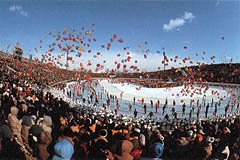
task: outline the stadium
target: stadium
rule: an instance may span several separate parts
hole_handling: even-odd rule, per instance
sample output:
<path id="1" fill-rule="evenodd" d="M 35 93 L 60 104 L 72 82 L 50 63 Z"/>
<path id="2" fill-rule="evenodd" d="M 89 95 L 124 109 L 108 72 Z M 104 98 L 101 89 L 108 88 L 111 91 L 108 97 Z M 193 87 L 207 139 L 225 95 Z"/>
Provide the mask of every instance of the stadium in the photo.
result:
<path id="1" fill-rule="evenodd" d="M 109 2 L 81 1 L 53 0 L 53 2 L 34 2 L 29 3 L 3 1 L 0 7 L 4 14 L 0 17 L 8 17 L 0 30 L 0 153 L 0 160 L 178 160 L 240 160 L 240 66 L 238 52 L 240 48 L 238 44 L 239 20 L 234 17 L 239 14 L 239 2 L 211 1 L 196 2 L 190 1 L 173 2 L 167 1 L 123 1 Z"/>

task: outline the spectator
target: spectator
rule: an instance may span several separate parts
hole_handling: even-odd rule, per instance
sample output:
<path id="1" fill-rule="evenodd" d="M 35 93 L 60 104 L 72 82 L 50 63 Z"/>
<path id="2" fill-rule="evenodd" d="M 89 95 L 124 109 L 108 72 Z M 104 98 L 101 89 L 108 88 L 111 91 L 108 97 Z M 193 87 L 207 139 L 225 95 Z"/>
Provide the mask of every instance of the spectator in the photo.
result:
<path id="1" fill-rule="evenodd" d="M 54 147 L 55 155 L 54 155 L 52 160 L 70 160 L 74 152 L 74 150 L 73 146 L 68 140 L 64 139 L 60 141 L 61 142 L 56 143 Z"/>

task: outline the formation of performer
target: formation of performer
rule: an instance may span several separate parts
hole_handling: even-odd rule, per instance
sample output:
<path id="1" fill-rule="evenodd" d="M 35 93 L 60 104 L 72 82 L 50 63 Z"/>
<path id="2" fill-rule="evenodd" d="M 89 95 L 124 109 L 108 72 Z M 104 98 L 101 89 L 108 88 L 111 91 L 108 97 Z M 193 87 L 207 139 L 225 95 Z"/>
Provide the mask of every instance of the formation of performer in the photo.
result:
<path id="1" fill-rule="evenodd" d="M 101 103 L 104 110 L 110 108 L 111 103 L 116 104 L 113 110 L 116 115 L 120 108 L 120 101 L 123 97 L 123 92 L 120 93 L 120 99 L 115 95 L 109 94 L 102 86 L 102 91 L 96 93 L 96 91 L 92 84 L 88 82 L 84 82 L 77 85 L 71 85 L 67 88 L 63 87 L 62 89 L 62 93 L 67 95 L 72 101 L 76 103 L 81 100 L 85 104 L 87 100 L 87 104 L 95 106 L 99 105 Z M 206 111 L 204 116 L 206 119 L 209 115 L 209 108 L 213 116 L 217 116 L 218 108 L 222 103 L 223 99 L 218 97 L 218 101 L 214 102 L 214 98 L 211 98 L 211 102 L 207 103 L 206 99 L 207 98 L 203 97 L 200 103 L 200 99 L 195 100 L 197 101 L 193 105 L 194 99 L 191 99 L 189 102 L 188 117 L 191 119 L 196 112 L 196 117 L 199 118 L 201 114 L 200 114 L 202 108 Z M 146 103 L 144 98 L 138 99 L 136 104 L 136 97 L 133 97 L 132 102 L 133 103 L 129 103 L 129 107 L 128 111 L 133 114 L 135 118 L 138 114 L 136 107 L 136 105 L 142 104 L 143 109 L 143 114 L 147 114 L 148 117 L 152 118 L 152 110 L 148 112 L 148 104 Z M 166 110 L 168 106 L 168 98 L 166 98 L 163 105 L 160 104 L 160 100 L 154 101 L 150 98 L 150 108 L 155 108 L 155 113 L 158 114 L 159 107 L 162 107 L 162 115 L 165 117 Z M 227 116 L 228 112 L 233 114 L 234 109 L 239 112 L 239 99 L 234 99 L 236 100 L 227 103 L 224 108 L 224 115 Z M 176 119 L 178 115 L 176 108 L 176 101 L 174 98 L 172 101 L 172 107 L 171 111 L 172 115 L 172 118 Z M 181 115 L 184 119 L 186 112 L 186 104 L 185 101 L 182 105 L 182 113 Z M 103 96 L 104 92 L 106 96 L 105 103 L 103 100 Z M 87 90 L 87 95 L 83 93 Z M 197 109 L 195 113 L 195 107 Z M 133 105 L 134 107 L 134 113 L 133 110 Z M 167 113 L 167 117 L 169 116 Z"/>

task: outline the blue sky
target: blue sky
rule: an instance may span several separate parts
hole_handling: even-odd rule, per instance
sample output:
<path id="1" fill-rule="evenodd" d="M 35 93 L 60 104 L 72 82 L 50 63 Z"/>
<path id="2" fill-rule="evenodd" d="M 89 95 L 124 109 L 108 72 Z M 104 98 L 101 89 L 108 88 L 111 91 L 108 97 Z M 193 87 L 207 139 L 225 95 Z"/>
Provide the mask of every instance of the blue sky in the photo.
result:
<path id="1" fill-rule="evenodd" d="M 39 57 L 47 51 L 49 44 L 55 42 L 54 37 L 47 35 L 54 30 L 62 33 L 65 27 L 68 33 L 72 33 L 73 28 L 78 32 L 82 31 L 81 27 L 85 28 L 83 32 L 85 32 L 89 29 L 94 29 L 92 37 L 98 39 L 96 43 L 91 42 L 92 54 L 83 53 L 82 58 L 74 58 L 75 53 L 71 55 L 75 61 L 74 66 L 79 66 L 80 61 L 85 65 L 89 59 L 92 63 L 94 68 L 96 64 L 105 61 L 104 66 L 111 69 L 115 67 L 114 60 L 118 61 L 123 59 L 116 56 L 117 52 L 122 54 L 126 52 L 123 48 L 127 46 L 133 60 L 128 65 L 134 64 L 143 70 L 156 70 L 161 64 L 163 47 L 169 58 L 177 56 L 180 58 L 191 57 L 194 62 L 201 61 L 210 61 L 208 57 L 216 56 L 215 62 L 229 61 L 231 56 L 234 62 L 240 62 L 239 53 L 240 47 L 239 43 L 240 39 L 240 1 L 223 1 L 205 0 L 201 1 L 191 0 L 170 1 L 166 0 L 133 0 L 117 1 L 103 0 L 99 1 L 95 0 L 54 0 L 48 1 L 26 0 L 8 1 L 10 0 L 1 0 L 0 3 L 0 49 L 5 51 L 10 44 L 9 52 L 11 51 L 18 40 L 24 51 L 24 56 L 31 54 L 35 57 Z M 122 43 L 114 42 L 109 51 L 100 47 L 104 44 L 106 46 L 113 34 L 117 34 L 117 39 L 121 38 L 125 41 Z M 142 44 L 139 50 L 144 49 L 150 49 L 149 53 L 135 52 L 138 48 L 138 44 Z M 102 55 L 93 59 L 93 55 L 99 50 Z M 61 51 L 55 50 L 52 54 L 56 56 Z M 40 49 L 40 40 L 43 40 L 42 49 Z M 207 52 L 203 59 L 202 52 Z M 38 53 L 35 52 L 34 48 L 38 48 Z M 148 58 L 142 58 L 145 53 Z M 172 63 L 171 65 L 175 66 L 180 65 Z M 194 56 L 197 52 L 200 56 Z M 138 63 L 134 63 L 134 60 L 138 60 Z M 95 23 L 95 27 L 90 25 Z M 183 49 L 185 45 L 188 49 Z M 62 59 L 61 63 L 66 60 Z M 221 39 L 224 35 L 224 40 Z"/>

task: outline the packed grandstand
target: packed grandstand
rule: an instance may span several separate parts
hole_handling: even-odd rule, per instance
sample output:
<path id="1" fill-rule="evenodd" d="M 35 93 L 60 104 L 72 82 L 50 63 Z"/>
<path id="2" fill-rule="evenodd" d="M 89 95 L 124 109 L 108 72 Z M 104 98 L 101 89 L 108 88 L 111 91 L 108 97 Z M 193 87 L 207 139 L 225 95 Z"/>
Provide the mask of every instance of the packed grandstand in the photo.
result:
<path id="1" fill-rule="evenodd" d="M 127 160 L 162 159 L 167 160 L 184 159 L 220 159 L 231 159 L 232 160 L 240 158 L 240 128 L 239 103 L 240 63 L 214 64 L 195 66 L 191 66 L 186 70 L 184 68 L 167 70 L 155 72 L 121 73 L 99 73 L 72 71 L 64 69 L 37 61 L 31 61 L 25 58 L 20 61 L 15 59 L 11 55 L 1 52 L 0 61 L 1 74 L 0 95 L 0 140 L 1 144 L 0 149 L 0 159 L 27 160 L 39 159 L 44 160 L 50 159 L 99 160 L 109 159 L 110 160 Z M 145 118 L 135 115 L 127 115 L 107 110 L 108 102 L 117 106 L 121 98 L 109 95 L 103 90 L 103 94 L 98 94 L 94 88 L 95 85 L 99 85 L 99 81 L 102 79 L 119 83 L 133 83 L 141 87 L 154 88 L 168 88 L 176 86 L 184 85 L 194 78 L 200 85 L 201 83 L 232 88 L 235 94 L 232 99 L 229 107 L 234 108 L 230 113 L 230 109 L 224 114 L 218 116 L 194 117 L 174 117 L 170 118 L 163 114 L 163 118 L 152 118 L 149 111 L 150 118 Z M 78 82 L 80 90 L 75 93 L 72 89 L 66 90 L 67 82 Z M 175 70 L 181 70 L 195 72 L 193 77 L 186 76 Z M 158 104 L 159 109 L 166 107 L 172 107 L 172 104 L 164 102 Z M 102 96 L 107 97 L 106 102 L 99 103 Z M 57 93 L 61 92 L 66 97 L 60 97 Z M 215 76 L 210 76 L 212 72 Z"/>

